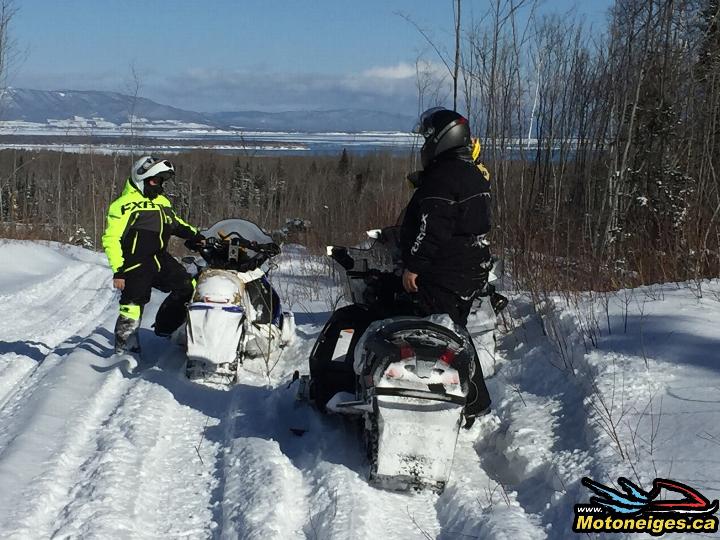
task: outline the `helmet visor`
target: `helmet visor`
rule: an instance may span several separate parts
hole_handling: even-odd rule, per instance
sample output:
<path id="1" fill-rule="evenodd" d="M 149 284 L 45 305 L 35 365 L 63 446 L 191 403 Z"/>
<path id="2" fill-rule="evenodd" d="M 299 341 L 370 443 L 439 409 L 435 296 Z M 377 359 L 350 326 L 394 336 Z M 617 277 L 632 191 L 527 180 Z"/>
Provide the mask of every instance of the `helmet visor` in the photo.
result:
<path id="1" fill-rule="evenodd" d="M 143 161 L 140 164 L 136 171 L 136 175 L 142 175 L 148 172 L 152 168 L 160 163 L 166 168 L 165 170 L 171 169 L 169 170 L 175 169 L 170 161 L 161 159 L 153 156 L 149 156 Z"/>
<path id="2" fill-rule="evenodd" d="M 422 135 L 425 139 L 429 137 L 434 133 L 434 128 L 432 124 L 432 116 L 439 111 L 446 110 L 445 107 L 434 107 L 422 113 L 418 121 L 413 130 L 413 133 Z"/>
<path id="3" fill-rule="evenodd" d="M 174 178 L 174 173 L 171 171 L 164 171 L 148 179 L 151 184 L 160 185 L 166 181 L 173 180 Z"/>

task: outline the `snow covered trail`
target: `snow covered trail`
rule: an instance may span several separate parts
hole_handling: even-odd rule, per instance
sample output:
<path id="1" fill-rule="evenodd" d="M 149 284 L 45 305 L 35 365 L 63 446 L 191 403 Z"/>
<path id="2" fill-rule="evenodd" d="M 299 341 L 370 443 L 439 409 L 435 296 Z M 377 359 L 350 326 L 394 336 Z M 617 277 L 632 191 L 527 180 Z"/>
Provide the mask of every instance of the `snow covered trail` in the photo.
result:
<path id="1" fill-rule="evenodd" d="M 3 327 L 3 345 L 24 334 L 56 348 L 47 355 L 25 358 L 34 365 L 19 378 L 5 370 L 0 376 L 4 388 L 11 388 L 0 408 L 0 528 L 3 538 L 95 537 L 114 538 L 176 537 L 201 538 L 212 536 L 215 525 L 212 496 L 218 482 L 215 468 L 218 444 L 201 440 L 206 429 L 226 414 L 230 394 L 191 384 L 181 376 L 182 352 L 142 329 L 144 370 L 137 371 L 135 360 L 112 355 L 112 329 L 117 311 L 109 285 L 110 273 L 99 255 L 52 246 L 44 247 L 26 243 L 10 244 L 11 252 L 27 261 L 48 258 L 47 269 L 64 276 L 47 279 L 36 267 L 7 276 L 14 294 L 4 294 L 3 310 L 16 309 L 13 324 Z M 152 321 L 160 297 L 148 309 L 144 325 Z M 24 351 L 21 347 L 7 362 L 17 362 Z"/>
<path id="2" fill-rule="evenodd" d="M 97 255 L 82 249 L 53 244 L 1 241 L 0 250 L 3 270 L 0 276 L 0 407 L 5 403 L 27 375 L 35 369 L 52 350 L 62 346 L 71 347 L 85 335 L 83 329 L 97 319 L 105 310 L 114 293 L 108 288 L 98 288 L 97 283 L 107 283 L 110 273 Z"/>
<path id="3" fill-rule="evenodd" d="M 301 249 L 295 249 L 295 259 L 281 265 L 273 281 L 296 308 L 297 338 L 266 377 L 254 365 L 230 391 L 192 383 L 183 376 L 183 351 L 153 334 L 149 328 L 162 296 L 155 295 L 142 323 L 142 363 L 112 355 L 112 327 L 116 314 L 116 298 L 109 286 L 110 273 L 102 255 L 55 244 L 1 242 L 0 257 L 5 263 L 0 285 L 0 538 L 184 538 L 413 539 L 417 538 L 568 539 L 575 505 L 590 496 L 579 480 L 586 475 L 610 485 L 622 474 L 647 487 L 656 475 L 676 479 L 698 489 L 711 500 L 720 496 L 719 370 L 720 282 L 707 283 L 703 294 L 686 286 L 669 285 L 625 291 L 568 304 L 558 297 L 535 303 L 522 293 L 513 293 L 506 331 L 500 336 L 496 375 L 488 380 L 494 411 L 459 436 L 452 476 L 444 492 L 396 493 L 373 488 L 366 483 L 367 468 L 357 426 L 345 419 L 323 415 L 294 399 L 295 385 L 288 386 L 294 369 L 306 374 L 309 353 L 337 294 L 329 274 L 315 257 L 303 261 Z"/>
<path id="4" fill-rule="evenodd" d="M 224 538 L 376 538 L 391 531 L 398 538 L 421 537 L 421 529 L 435 532 L 438 528 L 433 509 L 435 496 L 431 494 L 396 494 L 369 487 L 364 477 L 366 469 L 356 426 L 340 418 L 324 417 L 304 404 L 297 403 L 294 397 L 295 387 L 287 388 L 287 381 L 275 386 L 244 384 L 234 390 L 236 399 L 226 438 L 230 443 L 226 450 L 225 491 L 223 499 L 224 518 L 223 522 Z M 300 427 L 308 431 L 302 436 L 294 435 L 291 429 Z"/>

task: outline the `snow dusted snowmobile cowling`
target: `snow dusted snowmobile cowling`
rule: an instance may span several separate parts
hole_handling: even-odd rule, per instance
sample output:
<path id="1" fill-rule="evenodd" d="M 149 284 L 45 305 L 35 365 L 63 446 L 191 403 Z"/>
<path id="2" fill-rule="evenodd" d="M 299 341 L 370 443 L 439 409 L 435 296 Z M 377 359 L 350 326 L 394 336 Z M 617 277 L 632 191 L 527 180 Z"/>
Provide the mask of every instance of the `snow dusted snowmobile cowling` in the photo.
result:
<path id="1" fill-rule="evenodd" d="M 294 335 L 294 318 L 292 313 L 283 311 L 277 294 L 266 279 L 270 259 L 280 253 L 279 247 L 254 223 L 239 219 L 229 219 L 220 222 L 202 233 L 208 239 L 200 252 L 207 265 L 200 269 L 194 294 L 188 308 L 186 327 L 187 365 L 186 371 L 189 379 L 218 384 L 231 384 L 237 381 L 238 371 L 244 360 L 251 358 L 263 358 L 268 362 L 273 354 L 290 343 Z"/>
<path id="2" fill-rule="evenodd" d="M 328 253 L 344 270 L 353 304 L 336 310 L 319 336 L 310 358 L 310 377 L 301 378 L 299 395 L 310 399 L 323 411 L 362 416 L 362 430 L 370 465 L 370 482 L 384 488 L 401 489 L 425 486 L 441 492 L 449 478 L 463 411 L 474 366 L 474 341 L 494 344 L 495 312 L 490 310 L 487 320 L 475 325 L 478 336 L 470 336 L 465 329 L 454 324 L 448 315 L 435 315 L 425 318 L 414 316 L 413 298 L 401 289 L 397 227 L 368 233 L 377 241 L 368 249 L 329 247 Z M 485 311 L 478 308 L 475 315 L 482 318 Z"/>

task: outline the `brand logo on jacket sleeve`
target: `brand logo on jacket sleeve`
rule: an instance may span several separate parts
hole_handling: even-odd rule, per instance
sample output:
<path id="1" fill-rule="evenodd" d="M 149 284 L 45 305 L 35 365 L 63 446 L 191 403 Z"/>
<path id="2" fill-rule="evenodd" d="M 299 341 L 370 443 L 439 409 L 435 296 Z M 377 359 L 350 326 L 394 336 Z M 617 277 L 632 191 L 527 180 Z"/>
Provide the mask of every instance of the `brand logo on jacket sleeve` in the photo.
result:
<path id="1" fill-rule="evenodd" d="M 424 239 L 426 235 L 427 219 L 429 214 L 422 214 L 420 221 L 421 221 L 420 230 L 411 248 L 411 254 L 415 255 L 420 248 L 421 244 Z"/>

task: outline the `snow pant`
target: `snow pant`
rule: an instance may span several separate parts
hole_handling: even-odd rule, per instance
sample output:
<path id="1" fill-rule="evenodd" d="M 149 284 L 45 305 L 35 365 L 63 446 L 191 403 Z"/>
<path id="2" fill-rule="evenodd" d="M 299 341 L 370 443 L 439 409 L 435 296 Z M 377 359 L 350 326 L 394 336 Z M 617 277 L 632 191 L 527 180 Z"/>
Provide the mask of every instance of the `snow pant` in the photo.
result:
<path id="1" fill-rule="evenodd" d="M 418 292 L 415 296 L 416 308 L 421 316 L 436 314 L 448 314 L 455 323 L 465 328 L 475 295 L 462 296 L 448 289 L 434 283 L 426 283 L 418 279 Z M 474 351 L 475 365 L 474 373 L 470 380 L 469 389 L 465 410 L 466 416 L 474 416 L 490 406 L 491 400 L 488 392 L 475 346 L 470 339 Z"/>
<path id="2" fill-rule="evenodd" d="M 162 252 L 125 274 L 125 286 L 120 297 L 120 317 L 129 318 L 139 321 L 145 305 L 149 302 L 153 288 L 170 293 L 161 305 L 157 313 L 154 326 L 155 334 L 167 337 L 185 321 L 186 313 L 185 305 L 191 298 L 194 288 L 193 280 L 184 267 L 166 252 Z"/>

